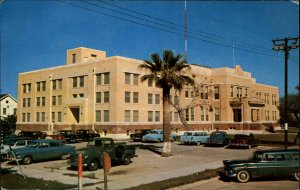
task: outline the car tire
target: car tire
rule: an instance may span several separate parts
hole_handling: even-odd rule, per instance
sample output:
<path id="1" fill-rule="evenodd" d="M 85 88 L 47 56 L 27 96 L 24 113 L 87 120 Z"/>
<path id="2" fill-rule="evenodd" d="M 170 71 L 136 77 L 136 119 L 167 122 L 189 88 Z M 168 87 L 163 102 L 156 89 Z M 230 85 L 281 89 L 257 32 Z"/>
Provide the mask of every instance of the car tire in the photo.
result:
<path id="1" fill-rule="evenodd" d="M 32 157 L 30 156 L 25 156 L 22 161 L 24 163 L 22 164 L 28 165 L 32 163 Z"/>
<path id="2" fill-rule="evenodd" d="M 294 173 L 294 177 L 298 182 L 300 178 L 300 171 L 295 171 Z"/>
<path id="3" fill-rule="evenodd" d="M 93 171 L 97 170 L 99 166 L 99 161 L 97 159 L 93 159 L 89 164 L 88 166 L 88 170 Z"/>
<path id="4" fill-rule="evenodd" d="M 251 177 L 249 172 L 245 170 L 242 170 L 238 172 L 237 177 L 238 181 L 242 183 L 245 183 L 249 181 Z"/>
<path id="5" fill-rule="evenodd" d="M 129 154 L 127 154 L 124 159 L 123 164 L 125 165 L 129 165 L 131 162 L 131 155 Z"/>

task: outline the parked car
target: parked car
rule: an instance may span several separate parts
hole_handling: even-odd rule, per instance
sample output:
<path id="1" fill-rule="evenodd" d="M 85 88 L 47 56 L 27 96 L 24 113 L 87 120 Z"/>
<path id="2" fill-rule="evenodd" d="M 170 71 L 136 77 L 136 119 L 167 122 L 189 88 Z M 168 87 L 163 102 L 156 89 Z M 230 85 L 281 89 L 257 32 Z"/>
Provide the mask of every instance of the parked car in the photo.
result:
<path id="1" fill-rule="evenodd" d="M 130 137 L 134 142 L 141 141 L 142 141 L 143 136 L 149 133 L 149 130 L 138 130 L 140 131 L 135 131 L 135 133 L 131 134 L 130 133 Z"/>
<path id="2" fill-rule="evenodd" d="M 157 129 L 158 130 L 153 130 L 149 131 L 149 133 L 143 136 L 142 141 L 145 142 L 162 142 L 163 140 L 163 130 Z M 169 137 L 171 141 L 175 141 L 176 139 L 176 135 L 174 134 L 170 134 L 170 137 Z"/>
<path id="3" fill-rule="evenodd" d="M 17 161 L 21 161 L 24 164 L 30 164 L 35 161 L 47 160 L 60 159 L 66 159 L 71 155 L 69 154 L 74 154 L 75 150 L 75 147 L 63 144 L 62 141 L 58 140 L 48 139 L 39 139 L 37 140 L 32 140 L 27 147 L 13 150 L 14 153 L 16 157 Z M 10 160 L 14 161 L 14 159 L 11 153 L 10 152 L 8 156 Z"/>
<path id="4" fill-rule="evenodd" d="M 251 133 L 238 133 L 234 135 L 233 139 L 230 140 L 228 147 L 242 147 L 246 148 L 257 147 L 259 143 L 259 139 L 255 139 L 253 134 Z"/>
<path id="5" fill-rule="evenodd" d="M 89 140 L 94 138 L 95 137 L 100 137 L 100 134 L 96 133 L 95 131 L 91 130 L 79 129 L 81 130 L 77 130 L 76 132 L 79 136 L 79 139 L 82 141 L 89 141 Z"/>
<path id="6" fill-rule="evenodd" d="M 202 132 L 195 131 L 191 131 L 189 132 L 184 132 L 184 133 L 180 138 L 181 143 L 186 144 L 197 144 L 195 145 L 205 144 L 209 138 L 209 136 L 206 132 L 200 131 Z"/>
<path id="7" fill-rule="evenodd" d="M 34 140 L 31 138 L 26 138 L 28 137 L 22 138 L 24 137 L 20 137 L 16 138 L 8 139 L 4 140 L 3 144 L 1 144 L 1 158 L 2 160 L 6 160 L 8 154 L 10 151 L 10 146 L 11 148 L 11 149 L 15 149 L 22 148 L 27 146 L 31 140 Z"/>
<path id="8" fill-rule="evenodd" d="M 84 148 L 78 149 L 75 154 L 72 154 L 70 158 L 70 163 L 72 167 L 77 167 L 78 165 L 78 155 L 82 153 L 82 165 L 92 171 L 96 170 L 101 166 L 103 166 L 102 160 L 101 158 L 104 151 L 108 153 L 110 157 L 112 162 L 122 162 L 126 165 L 130 163 L 132 158 L 135 156 L 135 147 L 133 146 L 119 144 L 115 144 L 113 139 L 111 138 L 98 138 L 98 137 L 88 142 L 87 146 Z"/>
<path id="9" fill-rule="evenodd" d="M 226 177 L 231 178 L 237 178 L 238 181 L 243 183 L 248 182 L 251 178 L 266 177 L 275 177 L 294 176 L 295 179 L 299 181 L 299 175 L 300 177 L 299 168 L 299 149 L 284 149 L 280 150 L 261 150 L 255 151 L 252 155 L 248 160 L 223 160 L 224 168 L 224 173 Z"/>
<path id="10" fill-rule="evenodd" d="M 229 138 L 226 132 L 222 131 L 214 131 L 216 132 L 212 132 L 206 144 L 207 146 L 214 145 L 219 145 L 223 146 L 228 145 L 230 139 Z"/>
<path id="11" fill-rule="evenodd" d="M 45 139 L 51 139 L 62 140 L 60 141 L 65 142 L 64 136 L 59 133 L 56 131 L 48 131 L 46 137 L 45 135 Z"/>
<path id="12" fill-rule="evenodd" d="M 43 139 L 48 135 L 44 132 L 38 131 L 22 131 L 17 135 L 24 137 L 29 137 L 35 139 Z"/>
<path id="13" fill-rule="evenodd" d="M 81 142 L 81 141 L 78 134 L 71 130 L 62 130 L 58 131 L 59 134 L 65 137 L 64 138 L 64 139 L 66 143 L 74 143 Z"/>

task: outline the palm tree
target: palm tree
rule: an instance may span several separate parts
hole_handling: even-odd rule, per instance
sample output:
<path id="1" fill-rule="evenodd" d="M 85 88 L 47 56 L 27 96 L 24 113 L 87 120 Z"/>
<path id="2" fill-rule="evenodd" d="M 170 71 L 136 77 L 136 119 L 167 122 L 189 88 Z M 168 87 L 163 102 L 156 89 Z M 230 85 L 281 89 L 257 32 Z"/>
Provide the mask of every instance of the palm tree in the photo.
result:
<path id="1" fill-rule="evenodd" d="M 158 53 L 151 54 L 151 60 L 144 60 L 144 63 L 140 64 L 138 68 L 144 69 L 148 72 L 141 77 L 141 82 L 148 80 L 155 81 L 158 87 L 162 88 L 163 108 L 163 137 L 164 143 L 162 156 L 171 156 L 170 126 L 170 110 L 169 101 L 170 91 L 173 87 L 176 90 L 181 91 L 184 85 L 190 84 L 194 84 L 194 80 L 190 77 L 186 75 L 186 71 L 190 70 L 190 66 L 183 57 L 183 55 L 179 54 L 175 56 L 172 50 L 164 50 L 162 60 Z"/>

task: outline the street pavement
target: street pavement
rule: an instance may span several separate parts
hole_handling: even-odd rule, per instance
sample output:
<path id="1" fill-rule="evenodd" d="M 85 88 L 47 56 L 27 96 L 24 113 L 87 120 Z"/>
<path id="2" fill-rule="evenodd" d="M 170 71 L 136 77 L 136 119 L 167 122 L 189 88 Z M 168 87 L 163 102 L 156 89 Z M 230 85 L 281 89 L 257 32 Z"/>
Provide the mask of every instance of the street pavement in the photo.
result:
<path id="1" fill-rule="evenodd" d="M 133 158 L 131 164 L 127 165 L 114 165 L 108 175 L 108 189 L 112 190 L 117 189 L 123 189 L 131 187 L 172 178 L 189 175 L 194 173 L 203 171 L 207 169 L 215 169 L 223 166 L 222 164 L 222 160 L 229 159 L 239 159 L 248 158 L 257 148 L 244 150 L 236 149 L 226 149 L 222 147 L 187 146 L 181 145 L 177 142 L 172 142 L 172 156 L 168 157 L 161 157 L 158 153 L 162 151 L 162 143 L 146 144 L 153 149 L 138 149 L 136 150 L 138 157 Z M 71 170 L 66 160 L 59 160 L 55 161 L 34 163 L 30 165 L 21 165 L 25 175 L 29 177 L 42 178 L 45 180 L 55 180 L 65 184 L 78 184 L 77 171 Z M 82 182 L 84 185 L 84 189 L 104 189 L 104 185 L 103 181 L 104 177 L 102 168 L 95 171 L 84 171 Z M 2 164 L 2 167 L 10 167 L 20 173 L 16 165 Z M 260 146 L 259 149 L 265 149 L 270 147 Z"/>

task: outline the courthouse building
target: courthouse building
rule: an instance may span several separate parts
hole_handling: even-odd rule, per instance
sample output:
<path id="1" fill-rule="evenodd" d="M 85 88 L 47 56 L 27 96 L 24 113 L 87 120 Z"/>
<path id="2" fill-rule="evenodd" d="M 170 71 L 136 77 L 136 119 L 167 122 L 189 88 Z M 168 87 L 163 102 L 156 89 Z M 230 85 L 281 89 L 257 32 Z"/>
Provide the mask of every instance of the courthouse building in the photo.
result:
<path id="1" fill-rule="evenodd" d="M 115 138 L 128 138 L 130 133 L 134 133 L 137 130 L 162 128 L 162 90 L 156 86 L 154 81 L 140 82 L 140 77 L 147 73 L 137 67 L 144 61 L 118 56 L 106 57 L 106 52 L 87 48 L 80 47 L 67 51 L 66 65 L 38 70 L 19 74 L 18 83 L 18 116 L 17 129 L 24 130 L 53 130 L 70 129 L 74 130 L 81 129 L 93 129 L 105 135 Z M 170 98 L 173 103 L 183 107 L 193 101 L 197 103 L 185 111 L 184 115 L 190 130 L 204 130 L 208 131 L 215 130 L 263 130 L 267 128 L 276 126 L 279 118 L 278 104 L 279 96 L 279 91 L 277 87 L 256 83 L 255 79 L 251 77 L 251 73 L 242 70 L 240 66 L 233 68 L 209 68 L 197 65 L 192 65 L 189 75 L 195 78 L 197 90 L 190 86 L 184 87 L 180 94 L 172 91 Z M 182 124 L 176 111 L 173 107 L 171 121 L 172 131 L 179 133 L 187 129 Z"/>

